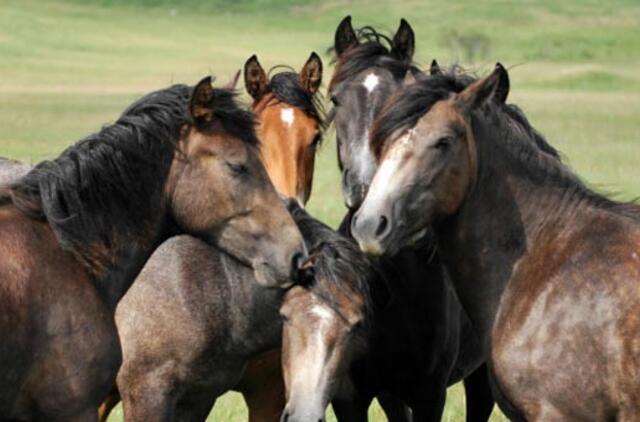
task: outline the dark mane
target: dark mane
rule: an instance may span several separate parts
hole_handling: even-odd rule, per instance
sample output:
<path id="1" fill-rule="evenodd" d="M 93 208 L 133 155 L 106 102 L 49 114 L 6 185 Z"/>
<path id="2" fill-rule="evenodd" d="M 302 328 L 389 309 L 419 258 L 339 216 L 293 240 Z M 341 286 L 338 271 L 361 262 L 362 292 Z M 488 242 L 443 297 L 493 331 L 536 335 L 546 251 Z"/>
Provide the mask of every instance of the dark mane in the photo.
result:
<path id="1" fill-rule="evenodd" d="M 385 141 L 395 133 L 415 126 L 420 118 L 425 115 L 436 102 L 448 98 L 451 94 L 460 92 L 469 85 L 477 80 L 475 76 L 464 72 L 459 66 L 454 66 L 447 70 L 444 70 L 440 73 L 419 79 L 416 83 L 402 88 L 388 100 L 376 121 L 373 128 L 370 139 L 371 146 L 376 156 L 380 156 L 384 146 Z M 536 129 L 532 127 L 520 108 L 512 104 L 503 104 L 496 108 L 506 115 L 516 130 L 521 130 L 544 152 L 556 158 L 560 158 L 559 152 L 552 146 L 545 139 Z"/>
<path id="2" fill-rule="evenodd" d="M 414 127 L 418 121 L 436 102 L 448 98 L 451 94 L 460 92 L 477 79 L 472 76 L 464 73 L 457 67 L 452 67 L 451 69 L 440 73 L 419 79 L 413 84 L 403 87 L 387 100 L 379 115 L 376 119 L 370 135 L 370 145 L 375 155 L 379 157 L 383 149 L 385 141 L 396 132 Z"/>
<path id="3" fill-rule="evenodd" d="M 591 189 L 561 161 L 559 152 L 531 125 L 520 108 L 512 104 L 500 104 L 490 103 L 480 112 L 475 112 L 472 117 L 474 132 L 488 129 L 484 126 L 490 125 L 493 132 L 498 131 L 500 142 L 494 142 L 498 148 L 504 148 L 515 160 L 517 171 L 524 171 L 542 183 L 559 187 L 567 192 L 566 199 L 586 201 L 601 208 L 612 210 L 618 213 L 635 218 L 640 218 L 640 208 L 633 203 L 622 203 L 611 200 Z M 420 118 L 425 115 L 436 102 L 446 99 L 453 93 L 460 92 L 477 78 L 454 68 L 443 73 L 430 76 L 402 89 L 389 99 L 375 122 L 370 139 L 371 146 L 377 157 L 380 157 L 385 145 L 395 133 L 414 127 Z"/>
<path id="4" fill-rule="evenodd" d="M 298 73 L 291 71 L 283 71 L 275 74 L 271 77 L 267 86 L 267 92 L 271 92 L 278 101 L 288 104 L 301 110 L 308 116 L 318 121 L 323 130 L 325 126 L 325 112 L 322 98 L 319 92 L 313 94 L 303 88 L 300 82 Z"/>
<path id="5" fill-rule="evenodd" d="M 62 247 L 70 251 L 91 268 L 102 269 L 116 239 L 123 240 L 143 233 L 147 227 L 140 227 L 160 213 L 163 188 L 183 127 L 190 124 L 189 105 L 192 87 L 185 85 L 174 86 L 148 94 L 129 106 L 115 123 L 104 126 L 100 131 L 81 140 L 69 147 L 57 159 L 42 162 L 24 176 L 0 192 L 0 202 L 12 202 L 18 209 L 31 218 L 46 221 L 53 229 Z M 216 89 L 216 116 L 227 131 L 251 145 L 258 145 L 254 134 L 252 114 L 239 108 L 235 103 L 233 94 L 227 90 Z"/>
<path id="6" fill-rule="evenodd" d="M 354 240 L 340 234 L 311 216 L 294 201 L 290 200 L 287 205 L 299 229 L 312 256 L 318 256 L 314 266 L 315 278 L 325 281 L 311 284 L 308 287 L 313 293 L 338 312 L 339 308 L 332 292 L 336 290 L 342 291 L 349 290 L 355 292 L 364 299 L 366 312 L 370 314 L 373 312 L 372 288 L 379 276 L 377 269 L 359 249 Z"/>
<path id="7" fill-rule="evenodd" d="M 329 86 L 328 92 L 332 92 L 338 84 L 351 78 L 363 71 L 372 67 L 380 67 L 388 70 L 398 79 L 402 79 L 408 70 L 416 73 L 420 70 L 412 63 L 403 62 L 392 56 L 391 51 L 391 46 L 392 42 L 390 38 L 369 26 L 365 26 L 356 30 L 356 32 L 359 44 L 349 49 L 339 57 L 334 56 L 335 69 L 331 80 Z"/>

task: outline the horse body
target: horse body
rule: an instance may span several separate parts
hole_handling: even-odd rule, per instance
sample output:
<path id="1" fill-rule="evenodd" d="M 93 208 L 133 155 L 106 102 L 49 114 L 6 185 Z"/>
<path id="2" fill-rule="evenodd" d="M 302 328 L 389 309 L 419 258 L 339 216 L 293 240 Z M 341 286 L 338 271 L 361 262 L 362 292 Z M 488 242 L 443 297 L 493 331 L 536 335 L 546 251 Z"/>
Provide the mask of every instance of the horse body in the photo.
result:
<path id="1" fill-rule="evenodd" d="M 495 396 L 501 408 L 512 420 L 637 420 L 640 409 L 638 375 L 640 351 L 637 346 L 640 263 L 637 256 L 640 245 L 640 206 L 614 202 L 590 190 L 549 151 L 554 151 L 515 108 L 504 104 L 509 78 L 501 65 L 488 77 L 475 82 L 453 96 L 434 90 L 427 81 L 409 102 L 422 104 L 411 116 L 390 112 L 379 117 L 386 122 L 371 139 L 381 157 L 380 172 L 394 172 L 394 179 L 375 177 L 353 229 L 362 249 L 375 253 L 395 250 L 410 241 L 411 233 L 435 223 L 442 257 L 450 269 L 454 287 L 481 337 L 483 349 L 490 357 L 490 367 Z M 391 227 L 384 235 L 374 230 L 383 214 Z M 401 111 L 409 97 L 398 99 Z M 400 193 L 398 185 L 411 186 Z M 416 179 L 429 182 L 413 184 Z M 407 200 L 413 206 L 403 207 Z"/>
<path id="2" fill-rule="evenodd" d="M 224 254 L 216 253 L 202 241 L 186 236 L 171 238 L 158 249 L 119 306 L 116 317 L 123 345 L 123 365 L 118 376 L 119 389 L 122 396 L 127 420 L 204 420 L 209 412 L 215 398 L 234 387 L 240 379 L 247 361 L 258 354 L 277 347 L 281 329 L 278 308 L 284 292 L 280 290 L 265 289 L 256 284 L 252 270 Z"/>

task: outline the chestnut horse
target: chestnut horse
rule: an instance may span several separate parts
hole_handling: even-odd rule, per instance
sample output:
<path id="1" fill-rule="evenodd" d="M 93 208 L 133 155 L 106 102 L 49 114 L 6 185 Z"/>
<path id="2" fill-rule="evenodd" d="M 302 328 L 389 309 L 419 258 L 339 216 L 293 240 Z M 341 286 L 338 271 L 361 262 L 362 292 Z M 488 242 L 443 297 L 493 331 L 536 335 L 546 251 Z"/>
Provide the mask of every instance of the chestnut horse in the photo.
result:
<path id="1" fill-rule="evenodd" d="M 124 353 L 123 364 L 118 376 L 118 386 L 123 398 L 126 420 L 204 420 L 216 398 L 233 387 L 242 392 L 249 407 L 250 421 L 278 421 L 285 403 L 279 352 L 280 320 L 277 312 L 283 293 L 277 290 L 266 290 L 258 286 L 250 269 L 241 263 L 195 239 L 183 236 L 174 238 L 161 245 L 148 262 L 135 284 L 118 306 L 116 318 Z M 256 111 L 260 140 L 260 153 L 280 195 L 306 200 L 311 188 L 315 151 L 321 138 L 323 112 L 315 96 L 322 77 L 322 62 L 313 52 L 299 74 L 292 72 L 277 73 L 268 80 L 256 57 L 250 57 L 245 66 L 245 82 L 248 92 L 256 97 L 252 108 Z M 109 411 L 120 400 L 116 390 L 101 410 L 101 420 L 106 420 Z"/>
<path id="2" fill-rule="evenodd" d="M 390 259 L 381 269 L 388 272 L 385 278 L 395 280 L 391 285 L 398 296 L 407 299 L 393 323 L 394 313 L 388 313 L 386 323 L 405 327 L 415 345 L 415 353 L 399 354 L 384 371 L 364 371 L 353 375 L 355 386 L 352 402 L 333 403 L 337 413 L 366 415 L 366 407 L 376 389 L 411 403 L 414 416 L 419 419 L 440 419 L 444 407 L 447 386 L 464 378 L 467 401 L 467 419 L 483 421 L 489 417 L 493 404 L 484 365 L 478 366 L 484 361 L 474 329 L 452 290 L 437 253 L 432 250 L 429 242 L 419 242 L 420 246 L 403 251 Z M 352 213 L 356 211 L 364 197 L 377 166 L 373 153 L 369 147 L 368 138 L 375 118 L 390 95 L 401 88 L 406 79 L 425 78 L 413 63 L 415 40 L 413 29 L 403 18 L 393 38 L 389 38 L 368 26 L 355 31 L 347 15 L 336 28 L 334 47 L 337 65 L 328 89 L 333 105 L 329 116 L 335 125 L 344 199 L 349 211 L 342 224 L 343 233 L 348 233 Z M 382 403 L 391 420 L 409 420 L 391 400 Z M 418 374 L 410 382 L 401 374 Z M 406 322 L 412 312 L 418 320 Z M 392 342 L 396 340 L 391 336 L 386 340 Z M 439 327 L 444 327 L 445 336 Z"/>
<path id="3" fill-rule="evenodd" d="M 608 420 L 634 421 L 640 418 L 640 349 L 638 345 L 640 297 L 640 208 L 637 204 L 615 202 L 589 189 L 571 170 L 540 148 L 542 138 L 516 108 L 502 104 L 507 71 L 498 64 L 493 73 L 454 95 L 443 91 L 432 81 L 424 81 L 395 98 L 381 115 L 371 140 L 381 164 L 352 227 L 363 250 L 377 255 L 393 251 L 405 245 L 414 234 L 433 224 L 438 235 L 441 254 L 451 271 L 454 287 L 483 339 L 483 350 L 490 359 L 491 376 L 497 402 L 510 419 L 531 421 Z M 381 218 L 386 219 L 389 229 L 377 231 Z M 510 117 L 519 112 L 519 120 Z"/>
<path id="4" fill-rule="evenodd" d="M 252 266 L 260 283 L 274 286 L 289 285 L 307 253 L 297 229 L 269 181 L 256 152 L 257 144 L 251 115 L 237 108 L 231 92 L 212 88 L 210 78 L 203 79 L 195 88 L 178 85 L 149 94 L 130 106 L 116 122 L 70 147 L 55 160 L 42 162 L 23 177 L 0 189 L 0 282 L 0 302 L 3 308 L 0 330 L 3 340 L 0 350 L 0 420 L 95 421 L 98 407 L 111 388 L 122 357 L 113 316 L 115 307 L 157 245 L 172 234 L 184 232 L 198 236 Z"/>

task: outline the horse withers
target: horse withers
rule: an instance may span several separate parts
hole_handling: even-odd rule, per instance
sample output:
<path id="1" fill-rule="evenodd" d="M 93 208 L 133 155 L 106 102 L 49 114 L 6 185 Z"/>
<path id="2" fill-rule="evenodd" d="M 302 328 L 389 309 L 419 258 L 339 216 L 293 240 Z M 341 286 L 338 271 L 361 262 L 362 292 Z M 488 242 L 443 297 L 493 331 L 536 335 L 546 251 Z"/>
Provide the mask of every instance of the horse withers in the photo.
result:
<path id="1" fill-rule="evenodd" d="M 95 420 L 98 406 L 111 389 L 122 358 L 112 312 L 156 246 L 172 234 L 187 232 L 217 246 L 250 265 L 259 283 L 273 286 L 289 285 L 306 253 L 300 234 L 269 181 L 259 160 L 252 116 L 237 107 L 230 92 L 213 88 L 208 77 L 194 87 L 178 85 L 149 94 L 130 106 L 116 122 L 72 146 L 54 160 L 42 162 L 24 176 L 0 190 L 0 256 L 0 301 L 3 305 L 0 333 L 5 339 L 0 348 L 0 419 L 86 421 Z"/>
<path id="2" fill-rule="evenodd" d="M 640 307 L 640 206 L 613 201 L 589 189 L 573 172 L 549 152 L 554 151 L 517 108 L 503 104 L 508 90 L 508 74 L 500 64 L 492 73 L 453 96 L 440 91 L 428 80 L 409 90 L 414 94 L 399 96 L 387 112 L 379 116 L 379 125 L 371 138 L 381 164 L 352 229 L 363 250 L 382 255 L 410 243 L 414 234 L 433 224 L 438 235 L 441 254 L 451 271 L 453 283 L 481 338 L 489 359 L 496 400 L 510 419 L 531 421 L 600 420 L 635 421 L 640 413 L 640 385 L 638 379 L 640 355 L 636 340 L 640 325 L 637 314 Z M 377 230 L 383 217 L 389 229 Z"/>

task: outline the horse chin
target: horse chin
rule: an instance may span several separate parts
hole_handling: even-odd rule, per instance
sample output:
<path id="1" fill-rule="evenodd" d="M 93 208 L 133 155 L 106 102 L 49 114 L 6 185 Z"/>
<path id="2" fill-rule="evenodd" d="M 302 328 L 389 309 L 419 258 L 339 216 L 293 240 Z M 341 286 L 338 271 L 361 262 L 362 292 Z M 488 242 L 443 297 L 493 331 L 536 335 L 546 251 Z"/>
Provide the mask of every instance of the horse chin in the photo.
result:
<path id="1" fill-rule="evenodd" d="M 276 270 L 271 266 L 268 263 L 262 262 L 253 265 L 255 278 L 259 285 L 269 288 L 280 288 L 285 289 L 291 287 L 294 283 L 290 278 L 284 277 L 279 276 Z"/>

